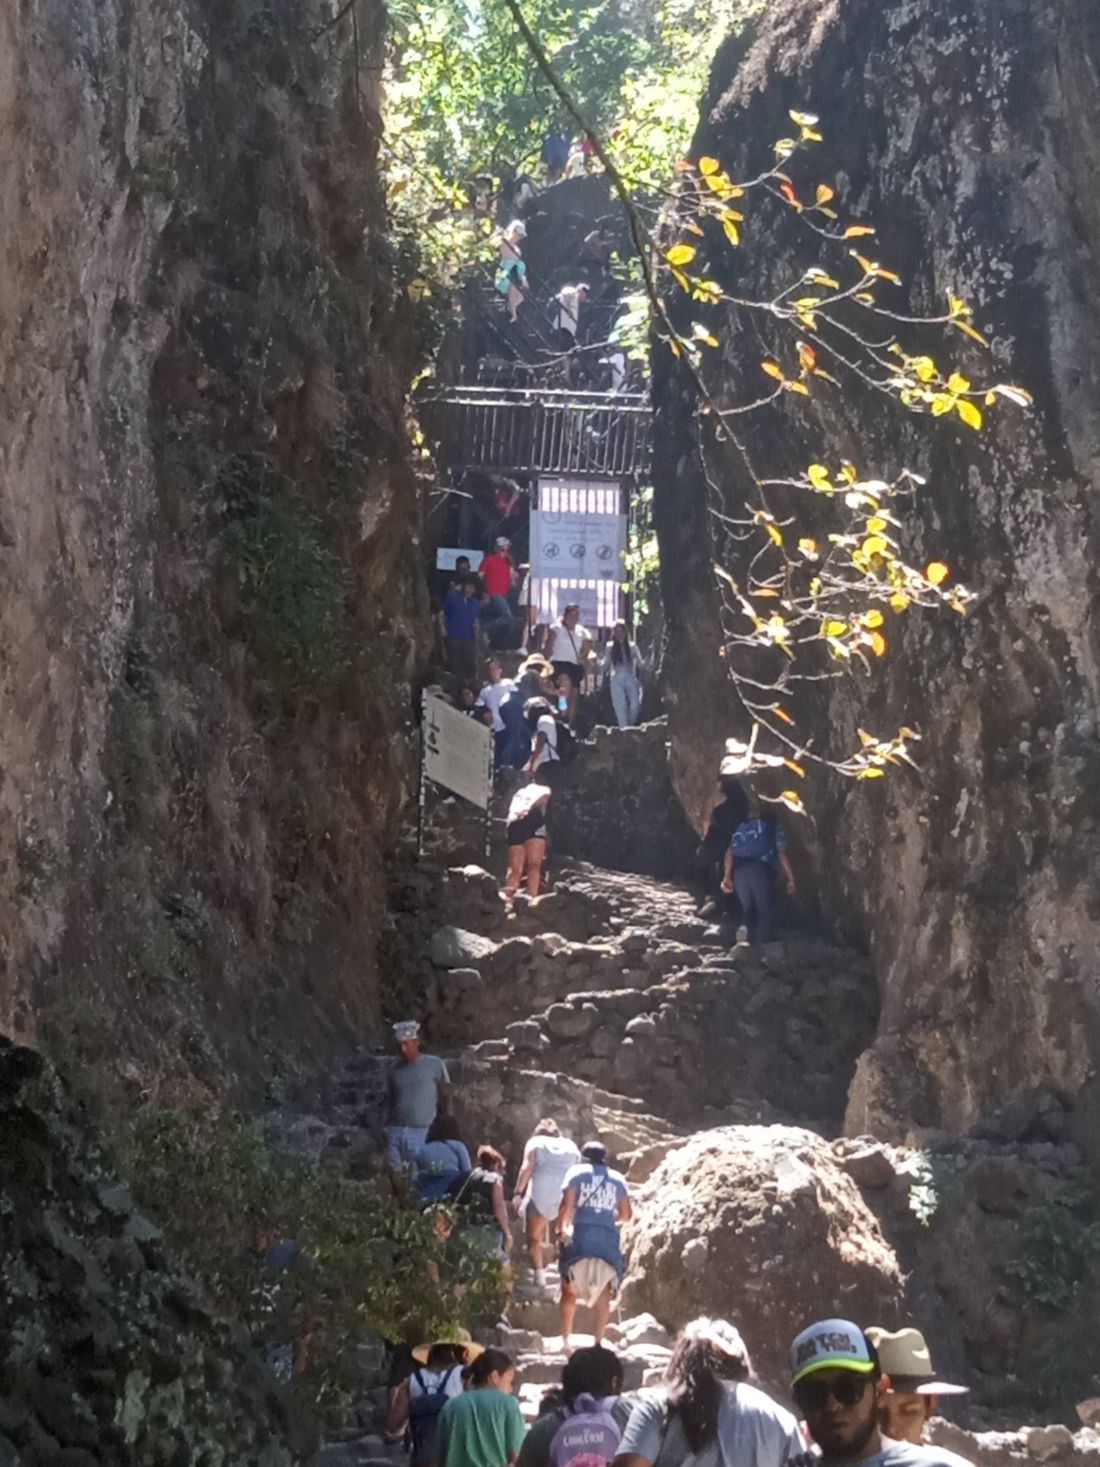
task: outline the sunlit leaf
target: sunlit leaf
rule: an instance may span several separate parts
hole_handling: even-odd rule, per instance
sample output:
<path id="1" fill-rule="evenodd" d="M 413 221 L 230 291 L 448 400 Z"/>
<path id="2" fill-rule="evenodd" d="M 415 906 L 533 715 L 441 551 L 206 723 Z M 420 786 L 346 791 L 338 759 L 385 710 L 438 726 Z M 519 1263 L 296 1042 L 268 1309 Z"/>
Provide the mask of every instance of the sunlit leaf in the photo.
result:
<path id="1" fill-rule="evenodd" d="M 993 396 L 999 394 L 1021 407 L 1026 407 L 1033 404 L 1033 398 L 1030 393 L 1021 388 L 1004 384 L 996 384 L 991 388 L 986 400 L 989 405 Z"/>
<path id="2" fill-rule="evenodd" d="M 770 377 L 781 382 L 784 380 L 784 374 L 779 364 L 771 360 L 766 360 L 761 363 L 761 370 Z"/>
<path id="3" fill-rule="evenodd" d="M 970 391 L 970 382 L 957 372 L 953 372 L 949 377 L 946 385 L 948 391 L 957 394 L 962 394 Z"/>
<path id="4" fill-rule="evenodd" d="M 879 631 L 873 631 L 870 640 L 871 649 L 876 657 L 881 657 L 885 654 L 887 647 L 885 639 Z"/>
<path id="5" fill-rule="evenodd" d="M 849 627 L 846 622 L 835 620 L 827 620 L 822 623 L 821 634 L 825 637 L 830 638 L 834 638 L 842 636 L 849 631 Z"/>
<path id="6" fill-rule="evenodd" d="M 697 251 L 695 247 L 681 242 L 672 246 L 666 253 L 666 259 L 671 266 L 678 267 L 688 264 L 695 258 Z"/>
<path id="7" fill-rule="evenodd" d="M 882 613 L 876 609 L 872 609 L 863 615 L 863 625 L 871 630 L 881 627 L 884 621 Z"/>
<path id="8" fill-rule="evenodd" d="M 977 330 L 967 322 L 960 319 L 954 319 L 951 324 L 982 346 L 988 348 L 989 344 L 984 336 Z"/>
<path id="9" fill-rule="evenodd" d="M 805 384 L 801 382 L 788 380 L 783 383 L 786 391 L 800 395 L 809 396 L 809 390 Z"/>
<path id="10" fill-rule="evenodd" d="M 737 246 L 740 244 L 740 234 L 736 223 L 730 218 L 724 215 L 722 219 L 723 230 L 727 238 L 732 245 Z"/>
<path id="11" fill-rule="evenodd" d="M 882 769 L 877 767 L 869 766 L 860 771 L 856 777 L 862 780 L 876 779 L 884 777 L 884 773 Z"/>
<path id="12" fill-rule="evenodd" d="M 785 758 L 783 762 L 785 766 L 801 778 L 805 778 L 805 769 L 795 761 L 789 758 Z"/>
<path id="13" fill-rule="evenodd" d="M 816 191 L 816 203 L 820 206 L 828 203 L 835 197 L 835 192 L 833 188 L 824 184 L 818 184 Z"/>
<path id="14" fill-rule="evenodd" d="M 782 792 L 779 798 L 783 804 L 796 813 L 804 813 L 805 808 L 801 799 L 797 792 L 792 790 L 787 790 Z"/>
<path id="15" fill-rule="evenodd" d="M 781 707 L 777 706 L 772 710 L 776 717 L 785 724 L 793 726 L 795 721 L 787 711 Z"/>
<path id="16" fill-rule="evenodd" d="M 706 177 L 718 173 L 720 169 L 720 165 L 719 160 L 709 156 L 704 156 L 699 159 L 698 168 L 699 173 Z"/>
<path id="17" fill-rule="evenodd" d="M 860 548 L 862 554 L 869 559 L 876 555 L 880 555 L 888 550 L 888 543 L 882 536 L 872 535 L 864 539 Z"/>
<path id="18" fill-rule="evenodd" d="M 819 117 L 815 114 L 794 110 L 790 110 L 788 116 L 800 127 L 815 127 L 819 122 Z"/>
<path id="19" fill-rule="evenodd" d="M 981 429 L 983 421 L 981 410 L 972 402 L 961 398 L 956 404 L 956 411 L 963 422 L 976 431 Z"/>
<path id="20" fill-rule="evenodd" d="M 808 466 L 807 471 L 807 477 L 814 488 L 820 490 L 831 490 L 832 486 L 828 470 L 824 465 L 815 463 Z"/>
<path id="21" fill-rule="evenodd" d="M 869 236 L 873 236 L 876 232 L 873 227 L 864 225 L 850 225 L 844 230 L 843 238 L 848 239 Z"/>
<path id="22" fill-rule="evenodd" d="M 783 537 L 781 531 L 774 523 L 768 522 L 765 527 L 767 534 L 774 544 L 781 547 L 783 544 Z"/>
<path id="23" fill-rule="evenodd" d="M 818 550 L 816 541 L 811 538 L 801 538 L 798 543 L 798 550 L 808 559 L 816 559 L 818 555 Z"/>
<path id="24" fill-rule="evenodd" d="M 949 577 L 950 573 L 949 567 L 944 562 L 934 561 L 927 565 L 925 569 L 925 579 L 934 586 L 939 586 Z"/>

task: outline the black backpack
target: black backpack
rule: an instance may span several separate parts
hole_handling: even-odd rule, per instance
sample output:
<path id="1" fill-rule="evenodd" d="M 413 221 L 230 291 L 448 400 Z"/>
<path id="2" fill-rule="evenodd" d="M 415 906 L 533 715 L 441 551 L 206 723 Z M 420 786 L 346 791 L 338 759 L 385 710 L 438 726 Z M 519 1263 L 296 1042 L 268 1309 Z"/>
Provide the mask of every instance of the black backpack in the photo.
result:
<path id="1" fill-rule="evenodd" d="M 408 1439 L 413 1461 L 419 1463 L 434 1462 L 439 1416 L 448 1399 L 447 1386 L 455 1371 L 462 1367 L 455 1365 L 446 1371 L 439 1382 L 430 1389 L 425 1389 L 425 1383 L 419 1369 L 414 1370 L 413 1375 L 421 1387 L 421 1394 L 410 1398 L 409 1411 Z"/>
<path id="2" fill-rule="evenodd" d="M 578 751 L 578 740 L 572 728 L 560 717 L 554 715 L 557 734 L 556 750 L 559 762 L 564 765 L 571 763 L 576 758 Z"/>

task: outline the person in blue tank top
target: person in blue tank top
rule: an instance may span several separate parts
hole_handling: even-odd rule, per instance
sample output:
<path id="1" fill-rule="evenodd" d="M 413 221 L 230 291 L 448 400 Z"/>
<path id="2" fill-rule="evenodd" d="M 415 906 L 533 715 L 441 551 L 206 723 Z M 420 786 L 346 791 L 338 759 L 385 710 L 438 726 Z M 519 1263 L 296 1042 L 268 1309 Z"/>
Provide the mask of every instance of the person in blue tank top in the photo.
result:
<path id="1" fill-rule="evenodd" d="M 787 854 L 785 833 L 773 816 L 765 813 L 758 797 L 750 792 L 746 817 L 734 830 L 726 853 L 721 890 L 727 894 L 736 892 L 741 911 L 741 926 L 738 931 L 738 943 L 769 942 L 775 938 L 775 884 L 777 868 L 782 872 L 789 895 L 795 891 L 794 874 Z"/>
<path id="2" fill-rule="evenodd" d="M 562 1201 L 558 1216 L 558 1231 L 563 1243 L 558 1257 L 562 1288 L 559 1304 L 563 1348 L 568 1349 L 577 1305 L 580 1301 L 593 1309 L 593 1332 L 596 1344 L 601 1342 L 609 1320 L 612 1295 L 620 1284 L 625 1267 L 619 1236 L 619 1225 L 632 1217 L 632 1208 L 625 1178 L 607 1165 L 606 1149 L 600 1142 L 590 1141 L 582 1147 L 582 1162 L 565 1174 Z"/>

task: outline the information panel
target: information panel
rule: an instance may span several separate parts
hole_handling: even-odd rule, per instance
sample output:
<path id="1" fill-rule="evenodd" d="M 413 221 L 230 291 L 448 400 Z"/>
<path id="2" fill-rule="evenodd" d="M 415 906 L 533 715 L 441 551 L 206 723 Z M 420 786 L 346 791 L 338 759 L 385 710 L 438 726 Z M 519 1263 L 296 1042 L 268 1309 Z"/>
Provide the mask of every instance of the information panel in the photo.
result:
<path id="1" fill-rule="evenodd" d="M 540 507 L 531 512 L 531 574 L 543 577 L 622 581 L 624 575 L 623 558 L 626 547 L 627 525 L 626 515 L 614 512 L 595 512 L 592 507 L 595 496 L 591 488 L 572 491 L 567 481 L 540 481 Z M 555 507 L 544 507 L 548 500 Z"/>
<path id="2" fill-rule="evenodd" d="M 424 776 L 483 809 L 488 809 L 492 788 L 492 731 L 483 723 L 460 712 L 438 697 L 424 693 L 423 701 Z"/>

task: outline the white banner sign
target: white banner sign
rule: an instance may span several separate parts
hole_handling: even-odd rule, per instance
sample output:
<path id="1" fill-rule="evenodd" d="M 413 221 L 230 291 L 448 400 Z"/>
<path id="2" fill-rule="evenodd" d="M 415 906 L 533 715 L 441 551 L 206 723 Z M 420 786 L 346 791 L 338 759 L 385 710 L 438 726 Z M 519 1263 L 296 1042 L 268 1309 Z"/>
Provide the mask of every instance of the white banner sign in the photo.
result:
<path id="1" fill-rule="evenodd" d="M 449 547 L 437 548 L 436 559 L 436 568 L 440 570 L 451 571 L 455 569 L 457 558 L 464 556 L 469 560 L 471 571 L 476 571 L 479 567 L 484 554 L 480 550 Z"/>
<path id="2" fill-rule="evenodd" d="M 485 724 L 460 712 L 440 698 L 424 693 L 423 700 L 424 773 L 426 777 L 483 809 L 488 809 L 492 787 L 492 732 Z"/>
<path id="3" fill-rule="evenodd" d="M 532 512 L 530 562 L 532 574 L 542 577 L 622 581 L 624 577 L 623 556 L 626 546 L 626 516 L 618 513 L 590 513 L 568 509 L 539 509 Z"/>

